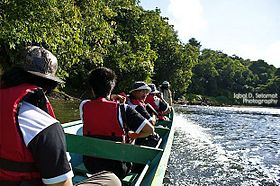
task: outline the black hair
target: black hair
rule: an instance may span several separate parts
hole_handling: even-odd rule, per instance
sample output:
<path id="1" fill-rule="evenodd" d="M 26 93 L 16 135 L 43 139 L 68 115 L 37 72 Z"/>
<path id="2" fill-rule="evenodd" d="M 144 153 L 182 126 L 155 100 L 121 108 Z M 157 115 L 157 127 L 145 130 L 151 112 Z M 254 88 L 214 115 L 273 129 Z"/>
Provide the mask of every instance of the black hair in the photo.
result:
<path id="1" fill-rule="evenodd" d="M 106 97 L 110 94 L 114 87 L 116 82 L 116 74 L 111 69 L 104 67 L 100 67 L 90 72 L 89 77 L 89 84 L 91 87 L 94 93 L 96 98 L 101 97 Z"/>
<path id="2" fill-rule="evenodd" d="M 48 93 L 55 88 L 58 84 L 56 81 L 51 80 L 41 77 L 34 75 L 25 71 L 22 68 L 16 67 L 13 68 L 7 71 L 2 75 L 1 80 L 1 88 L 7 88 L 19 85 L 25 83 L 27 83 L 35 85 L 42 88 L 44 90 Z"/>

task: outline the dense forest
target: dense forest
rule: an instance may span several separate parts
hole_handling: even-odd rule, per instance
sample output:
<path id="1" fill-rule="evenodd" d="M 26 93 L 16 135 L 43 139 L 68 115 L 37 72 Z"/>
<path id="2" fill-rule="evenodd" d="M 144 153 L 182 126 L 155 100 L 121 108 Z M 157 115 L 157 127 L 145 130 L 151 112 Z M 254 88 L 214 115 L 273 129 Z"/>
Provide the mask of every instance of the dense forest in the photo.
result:
<path id="1" fill-rule="evenodd" d="M 232 104 L 242 103 L 237 95 L 247 96 L 253 94 L 255 99 L 278 99 L 279 106 L 280 88 L 280 70 L 262 60 L 252 61 L 235 55 L 230 56 L 222 52 L 209 49 L 202 49 L 202 44 L 193 37 L 186 43 L 181 42 L 173 26 L 168 23 L 168 18 L 160 16 L 160 9 L 150 10 L 144 10 L 139 4 L 139 0 L 69 0 L 65 1 L 51 0 L 2 0 L 0 6 L 0 75 L 9 68 L 20 63 L 20 50 L 29 45 L 40 45 L 51 51 L 57 56 L 59 63 L 59 76 L 67 82 L 59 89 L 69 94 L 80 97 L 85 94 L 87 76 L 90 70 L 100 66 L 105 66 L 114 70 L 118 77 L 116 92 L 129 90 L 134 81 L 141 80 L 158 85 L 167 79 L 171 84 L 175 99 L 192 102 L 213 99 L 219 103 Z M 261 103 L 275 106 L 276 104 Z"/>

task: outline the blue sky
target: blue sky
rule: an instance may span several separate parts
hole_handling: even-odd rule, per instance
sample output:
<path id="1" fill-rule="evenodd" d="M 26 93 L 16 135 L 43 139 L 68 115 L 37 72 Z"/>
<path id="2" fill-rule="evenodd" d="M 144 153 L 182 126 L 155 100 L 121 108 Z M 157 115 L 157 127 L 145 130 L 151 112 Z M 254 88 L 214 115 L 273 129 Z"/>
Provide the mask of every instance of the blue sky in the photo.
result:
<path id="1" fill-rule="evenodd" d="M 265 60 L 268 64 L 272 64 L 276 67 L 280 68 L 280 0 L 140 0 L 140 5 L 145 9 L 154 10 L 157 6 L 162 11 L 161 15 L 169 18 L 170 24 L 174 25 L 174 29 L 178 31 L 178 35 L 181 41 L 186 43 L 190 38 L 195 37 L 200 43 L 201 41 L 202 48 L 209 48 L 215 50 L 219 50 L 229 55 L 233 55 L 234 54 L 245 59 L 256 60 L 261 59 Z"/>

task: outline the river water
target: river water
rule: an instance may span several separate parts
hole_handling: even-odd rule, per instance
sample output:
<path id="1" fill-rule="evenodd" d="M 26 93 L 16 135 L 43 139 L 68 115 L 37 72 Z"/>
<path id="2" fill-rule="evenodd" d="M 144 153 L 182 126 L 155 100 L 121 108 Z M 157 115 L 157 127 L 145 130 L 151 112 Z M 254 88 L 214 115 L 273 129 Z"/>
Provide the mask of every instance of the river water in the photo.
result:
<path id="1" fill-rule="evenodd" d="M 174 141 L 168 166 L 164 185 L 189 186 L 257 186 L 261 185 L 266 186 L 280 186 L 280 109 L 245 107 L 218 107 L 196 106 L 175 106 L 176 114 L 174 119 L 175 129 Z M 62 123 L 79 119 L 78 102 L 74 101 L 60 102 L 62 101 L 51 100 L 58 118 Z"/>
<path id="2" fill-rule="evenodd" d="M 165 181 L 166 185 L 225 185 L 244 186 L 267 185 L 269 186 L 280 185 L 280 109 L 244 107 L 217 107 L 195 106 L 180 106 L 175 108 L 176 112 L 175 123 L 176 127 L 173 144 Z"/>

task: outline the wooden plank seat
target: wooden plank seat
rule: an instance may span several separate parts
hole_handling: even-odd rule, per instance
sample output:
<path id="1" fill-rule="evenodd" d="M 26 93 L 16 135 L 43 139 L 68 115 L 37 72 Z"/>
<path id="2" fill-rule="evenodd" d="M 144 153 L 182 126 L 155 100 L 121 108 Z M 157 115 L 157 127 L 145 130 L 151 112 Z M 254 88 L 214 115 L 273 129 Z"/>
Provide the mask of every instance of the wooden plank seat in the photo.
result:
<path id="1" fill-rule="evenodd" d="M 166 120 L 161 120 L 157 122 L 156 125 L 157 126 L 161 126 L 171 128 L 172 124 L 172 121 Z"/>
<path id="2" fill-rule="evenodd" d="M 159 134 L 161 138 L 164 138 L 164 136 L 169 134 L 170 130 L 168 127 L 156 126 L 155 127 L 155 132 Z"/>
<path id="3" fill-rule="evenodd" d="M 92 175 L 88 173 L 88 171 L 85 166 L 84 163 L 82 163 L 78 165 L 74 167 L 73 166 L 73 170 L 76 176 L 75 177 L 73 180 L 74 185 L 75 184 L 91 176 Z M 130 185 L 137 180 L 135 179 L 137 178 L 139 174 L 138 173 L 134 173 L 132 172 L 130 173 L 125 177 L 121 180 L 124 185 Z"/>
<path id="4" fill-rule="evenodd" d="M 135 178 L 144 177 L 148 168 L 150 163 L 157 157 L 161 156 L 163 152 L 162 149 L 143 146 L 134 145 L 128 144 L 124 144 L 117 142 L 89 137 L 78 135 L 65 133 L 67 144 L 67 150 L 71 155 L 71 159 L 74 158 L 76 163 L 77 164 L 72 164 L 75 175 L 73 179 L 73 183 L 76 183 L 82 180 L 86 177 L 88 172 L 85 167 L 82 161 L 82 155 L 92 156 L 121 161 L 131 162 L 146 165 L 141 174 L 132 173 L 127 176 L 122 180 L 125 185 L 130 185 L 136 181 L 140 184 L 139 179 Z M 76 160 L 80 158 L 79 162 Z M 81 157 L 73 157 L 75 156 L 79 156 Z M 164 129 L 158 129 L 161 130 L 166 130 Z"/>

